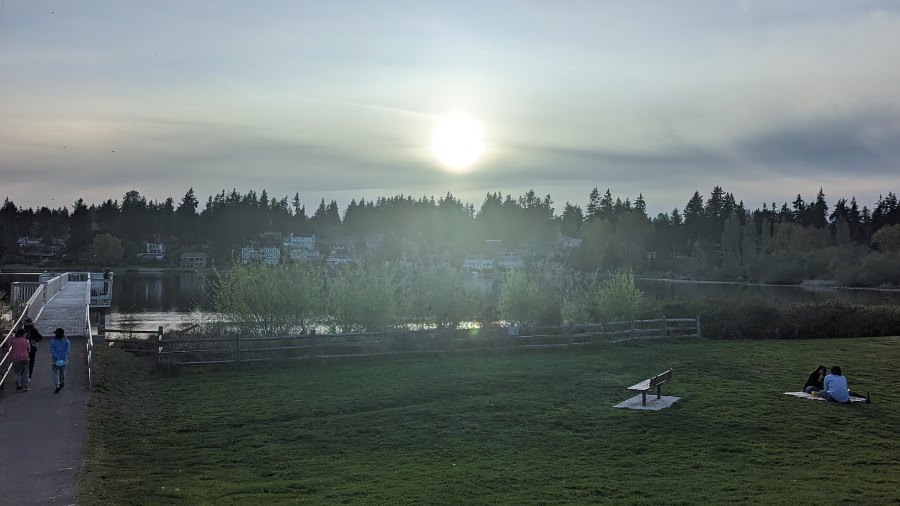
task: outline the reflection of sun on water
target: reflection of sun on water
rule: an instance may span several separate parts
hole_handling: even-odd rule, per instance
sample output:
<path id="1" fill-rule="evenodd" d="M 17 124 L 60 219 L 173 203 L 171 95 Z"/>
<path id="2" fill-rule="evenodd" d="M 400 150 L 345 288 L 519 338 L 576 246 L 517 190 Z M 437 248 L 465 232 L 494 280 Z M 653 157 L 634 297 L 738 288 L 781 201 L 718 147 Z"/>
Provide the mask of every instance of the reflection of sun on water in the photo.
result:
<path id="1" fill-rule="evenodd" d="M 484 133 L 483 128 L 479 122 L 469 117 L 458 115 L 454 115 L 441 118 L 433 131 L 431 147 L 433 153 L 439 161 L 449 169 L 456 172 L 461 172 L 471 167 L 478 159 L 484 151 Z"/>

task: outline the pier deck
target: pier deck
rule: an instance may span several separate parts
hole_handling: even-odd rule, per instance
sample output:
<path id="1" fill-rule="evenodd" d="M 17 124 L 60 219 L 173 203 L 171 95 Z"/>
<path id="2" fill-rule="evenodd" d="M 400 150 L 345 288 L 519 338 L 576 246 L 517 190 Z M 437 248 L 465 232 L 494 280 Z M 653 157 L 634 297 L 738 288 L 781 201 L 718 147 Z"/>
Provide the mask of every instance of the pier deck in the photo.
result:
<path id="1" fill-rule="evenodd" d="M 50 299 L 35 320 L 35 326 L 39 332 L 47 338 L 52 337 L 55 328 L 64 328 L 67 337 L 84 337 L 88 318 L 85 308 L 90 299 L 89 282 L 81 281 L 69 281 L 57 294 Z"/>

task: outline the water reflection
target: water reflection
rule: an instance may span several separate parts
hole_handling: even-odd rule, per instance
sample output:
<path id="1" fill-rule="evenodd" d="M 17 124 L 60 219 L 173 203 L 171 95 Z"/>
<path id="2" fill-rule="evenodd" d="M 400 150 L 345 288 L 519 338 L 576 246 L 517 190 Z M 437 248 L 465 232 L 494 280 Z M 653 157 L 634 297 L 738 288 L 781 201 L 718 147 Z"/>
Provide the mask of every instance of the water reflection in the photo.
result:
<path id="1" fill-rule="evenodd" d="M 126 272 L 115 275 L 111 312 L 167 312 L 186 313 L 199 309 L 208 309 L 211 277 L 203 273 L 191 272 L 163 272 L 157 273 Z"/>

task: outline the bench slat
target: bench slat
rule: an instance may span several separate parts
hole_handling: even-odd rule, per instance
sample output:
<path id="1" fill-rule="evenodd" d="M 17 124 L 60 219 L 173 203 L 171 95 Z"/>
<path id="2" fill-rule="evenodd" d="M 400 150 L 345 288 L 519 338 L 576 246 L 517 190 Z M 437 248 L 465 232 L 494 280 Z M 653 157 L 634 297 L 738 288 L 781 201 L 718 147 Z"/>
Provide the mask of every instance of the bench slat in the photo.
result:
<path id="1" fill-rule="evenodd" d="M 631 386 L 626 389 L 630 390 L 643 391 L 648 390 L 652 388 L 650 378 L 637 384 Z"/>

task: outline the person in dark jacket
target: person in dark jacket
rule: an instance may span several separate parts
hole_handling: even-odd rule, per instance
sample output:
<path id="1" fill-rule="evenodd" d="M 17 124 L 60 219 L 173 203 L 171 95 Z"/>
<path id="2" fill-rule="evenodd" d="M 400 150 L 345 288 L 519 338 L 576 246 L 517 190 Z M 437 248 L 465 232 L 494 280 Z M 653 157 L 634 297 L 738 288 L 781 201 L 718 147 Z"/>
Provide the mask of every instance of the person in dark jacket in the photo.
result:
<path id="1" fill-rule="evenodd" d="M 827 368 L 823 365 L 819 365 L 816 369 L 811 372 L 804 386 L 804 392 L 809 393 L 818 392 L 824 388 L 824 379 L 827 374 Z"/>
<path id="2" fill-rule="evenodd" d="M 43 337 L 40 333 L 34 326 L 33 320 L 30 318 L 26 318 L 23 322 L 23 329 L 25 330 L 27 338 L 31 344 L 31 347 L 29 355 L 29 380 L 32 376 L 34 367 L 36 353 L 38 348 L 37 343 L 41 341 Z"/>

